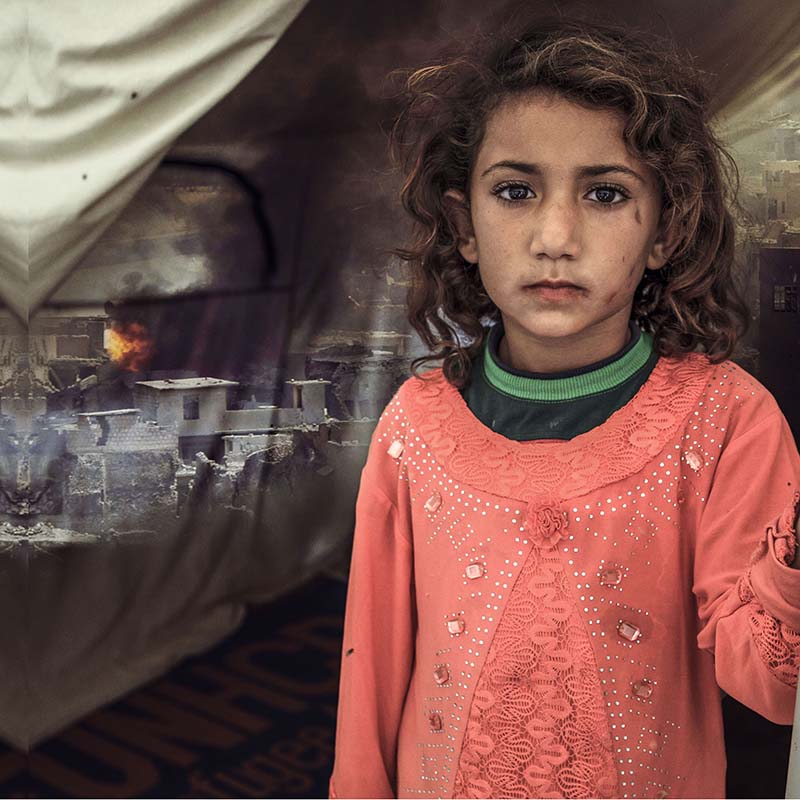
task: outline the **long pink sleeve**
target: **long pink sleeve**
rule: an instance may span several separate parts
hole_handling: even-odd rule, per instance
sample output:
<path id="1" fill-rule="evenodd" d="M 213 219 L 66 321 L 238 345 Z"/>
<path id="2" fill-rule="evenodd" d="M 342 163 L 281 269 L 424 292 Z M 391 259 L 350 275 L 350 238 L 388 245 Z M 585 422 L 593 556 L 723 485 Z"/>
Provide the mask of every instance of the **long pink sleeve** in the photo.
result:
<path id="1" fill-rule="evenodd" d="M 791 533 L 800 503 L 800 457 L 787 421 L 778 408 L 766 406 L 758 419 L 738 426 L 727 446 L 723 449 L 701 519 L 695 548 L 694 585 L 702 628 L 697 639 L 699 646 L 714 653 L 716 680 L 724 691 L 771 721 L 781 724 L 792 724 L 800 649 L 800 571 L 788 567 L 775 548 L 776 540 Z"/>
<path id="2" fill-rule="evenodd" d="M 386 451 L 386 443 L 378 443 L 379 421 L 362 476 L 356 507 L 356 521 L 345 616 L 334 764 L 330 785 L 330 797 L 365 798 L 396 798 L 397 741 L 402 711 L 413 665 L 416 622 L 413 577 L 413 555 L 406 504 L 397 501 L 397 463 Z"/>

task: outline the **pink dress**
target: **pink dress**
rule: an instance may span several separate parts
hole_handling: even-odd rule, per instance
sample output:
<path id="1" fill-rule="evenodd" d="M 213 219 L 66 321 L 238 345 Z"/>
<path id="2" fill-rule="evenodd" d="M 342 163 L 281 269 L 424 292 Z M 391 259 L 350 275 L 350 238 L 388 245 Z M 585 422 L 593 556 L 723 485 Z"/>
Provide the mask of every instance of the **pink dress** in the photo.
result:
<path id="1" fill-rule="evenodd" d="M 730 360 L 714 366 L 702 353 L 676 359 L 662 357 L 636 395 L 604 423 L 570 440 L 511 441 L 481 424 L 439 370 L 405 381 L 380 417 L 361 478 L 344 633 L 332 797 L 724 797 L 725 759 L 719 687 L 773 722 L 791 724 L 800 649 L 800 572 L 790 568 L 800 496 L 800 456 L 785 418 L 769 390 Z"/>

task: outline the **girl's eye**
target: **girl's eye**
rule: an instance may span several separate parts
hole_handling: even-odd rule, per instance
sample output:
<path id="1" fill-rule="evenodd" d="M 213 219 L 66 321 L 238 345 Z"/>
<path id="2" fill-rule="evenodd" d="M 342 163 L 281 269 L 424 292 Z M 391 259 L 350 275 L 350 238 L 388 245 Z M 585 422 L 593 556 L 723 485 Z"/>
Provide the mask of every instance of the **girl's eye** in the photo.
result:
<path id="1" fill-rule="evenodd" d="M 629 194 L 621 187 L 612 185 L 603 185 L 590 188 L 590 193 L 596 193 L 596 202 L 602 205 L 616 205 L 621 203 L 625 200 L 629 198 Z M 616 193 L 621 199 L 614 201 L 613 197 Z"/>
<path id="2" fill-rule="evenodd" d="M 589 191 L 589 195 L 595 194 L 594 202 L 599 205 L 610 206 L 620 204 L 631 197 L 623 187 L 608 184 L 592 187 Z M 530 199 L 534 194 L 530 187 L 525 184 L 517 183 L 498 185 L 492 191 L 494 195 L 504 202 L 512 204 Z M 618 195 L 618 200 L 614 198 Z"/>
<path id="3" fill-rule="evenodd" d="M 528 199 L 527 192 L 532 194 L 532 190 L 526 184 L 505 184 L 495 188 L 493 192 L 498 198 L 504 201 L 513 203 Z"/>

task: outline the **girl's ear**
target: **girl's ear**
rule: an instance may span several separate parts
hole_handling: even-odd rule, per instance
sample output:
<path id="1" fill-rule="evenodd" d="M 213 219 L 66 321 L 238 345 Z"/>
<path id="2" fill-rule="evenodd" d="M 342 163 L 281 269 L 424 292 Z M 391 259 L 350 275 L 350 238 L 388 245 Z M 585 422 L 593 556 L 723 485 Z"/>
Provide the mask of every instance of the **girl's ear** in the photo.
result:
<path id="1" fill-rule="evenodd" d="M 666 222 L 663 218 L 656 237 L 653 241 L 650 253 L 648 256 L 646 267 L 649 269 L 656 270 L 662 268 L 668 261 L 672 253 L 677 247 L 680 241 L 681 233 L 681 226 L 677 218 L 673 218 L 670 222 Z"/>
<path id="2" fill-rule="evenodd" d="M 467 261 L 474 264 L 478 262 L 477 244 L 468 203 L 464 194 L 460 190 L 450 189 L 443 194 L 445 212 L 458 233 L 457 247 L 463 258 Z"/>

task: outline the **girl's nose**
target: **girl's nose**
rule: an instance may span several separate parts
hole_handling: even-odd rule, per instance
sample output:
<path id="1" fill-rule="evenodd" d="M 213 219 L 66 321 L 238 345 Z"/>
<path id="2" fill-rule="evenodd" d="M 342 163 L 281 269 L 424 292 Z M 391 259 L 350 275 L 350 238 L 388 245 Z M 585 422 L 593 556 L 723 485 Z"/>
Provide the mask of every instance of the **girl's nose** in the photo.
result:
<path id="1" fill-rule="evenodd" d="M 579 211 L 575 203 L 567 199 L 551 198 L 538 204 L 532 214 L 530 249 L 531 255 L 537 258 L 545 256 L 552 259 L 575 257 L 579 254 Z"/>

